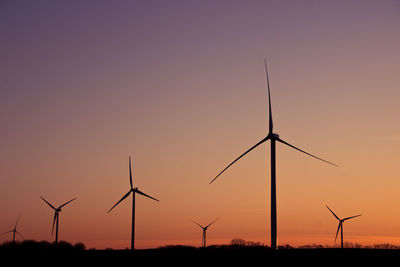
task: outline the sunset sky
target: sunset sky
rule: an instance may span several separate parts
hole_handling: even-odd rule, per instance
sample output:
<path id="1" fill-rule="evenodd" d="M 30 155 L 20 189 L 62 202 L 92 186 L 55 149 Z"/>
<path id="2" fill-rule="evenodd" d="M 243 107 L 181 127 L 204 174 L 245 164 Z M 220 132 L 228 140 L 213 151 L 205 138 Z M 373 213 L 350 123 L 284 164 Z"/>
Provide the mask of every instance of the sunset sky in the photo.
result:
<path id="1" fill-rule="evenodd" d="M 270 143 L 264 144 L 238 162 L 212 184 L 208 184 L 227 164 L 267 135 L 267 101 L 264 58 L 267 58 L 270 78 L 274 129 L 283 139 L 300 148 L 337 164 L 336 168 L 307 156 L 281 144 L 277 144 L 277 186 L 278 244 L 300 245 L 315 243 L 333 246 L 338 222 L 327 209 L 326 204 L 339 216 L 363 215 L 344 224 L 344 240 L 361 244 L 388 243 L 400 245 L 400 49 L 400 1 L 343 0 L 339 1 L 52 1 L 0 1 L 0 232 L 10 231 L 20 215 L 18 230 L 26 239 L 54 241 L 51 232 L 53 212 L 39 197 L 43 196 L 56 207 L 77 196 L 60 214 L 60 239 L 73 243 L 82 242 L 89 248 L 125 248 L 130 246 L 131 200 L 124 201 L 110 213 L 105 214 L 129 189 L 128 156 L 132 157 L 134 183 L 142 191 L 161 200 L 156 202 L 141 196 L 136 197 L 136 248 L 153 248 L 165 245 L 201 245 L 201 229 L 190 220 L 205 224 L 221 217 L 208 231 L 207 244 L 228 244 L 234 237 L 270 244 Z M 12 239 L 11 235 L 0 235 L 0 242 Z"/>

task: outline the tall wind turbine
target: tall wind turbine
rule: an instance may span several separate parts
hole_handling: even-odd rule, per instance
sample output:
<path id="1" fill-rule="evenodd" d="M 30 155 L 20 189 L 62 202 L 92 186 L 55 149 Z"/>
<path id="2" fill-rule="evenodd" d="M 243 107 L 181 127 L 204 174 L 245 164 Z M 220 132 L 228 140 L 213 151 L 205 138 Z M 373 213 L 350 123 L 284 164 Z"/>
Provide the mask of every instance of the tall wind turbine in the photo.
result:
<path id="1" fill-rule="evenodd" d="M 140 191 L 139 191 L 138 187 L 133 187 L 132 173 L 131 168 L 131 158 L 129 155 L 129 165 L 130 185 L 130 190 L 106 213 L 108 213 L 121 202 L 125 199 L 132 193 L 132 222 L 131 241 L 131 250 L 134 250 L 134 245 L 135 237 L 134 239 L 135 231 L 135 195 L 136 193 L 144 196 L 159 202 L 159 200 L 148 195 Z"/>
<path id="2" fill-rule="evenodd" d="M 206 226 L 203 226 L 196 222 L 192 220 L 192 222 L 196 224 L 201 228 L 202 228 L 203 231 L 202 236 L 202 247 L 205 248 L 206 246 L 206 232 L 209 226 L 210 226 L 216 222 L 219 218 L 216 219 L 212 222 Z"/>
<path id="3" fill-rule="evenodd" d="M 343 248 L 343 222 L 350 219 L 361 216 L 361 213 L 360 215 L 356 215 L 354 216 L 348 217 L 341 219 L 327 206 L 326 206 L 329 210 L 339 222 L 339 223 L 335 238 L 335 243 L 340 229 L 341 233 L 341 248 Z"/>
<path id="4" fill-rule="evenodd" d="M 63 207 L 71 202 L 76 199 L 77 199 L 76 197 L 69 201 L 61 205 L 57 208 L 56 208 L 52 205 L 45 199 L 41 196 L 40 196 L 43 201 L 45 202 L 55 211 L 53 220 L 52 231 L 52 236 L 54 231 L 54 227 L 56 224 L 56 229 L 55 244 L 58 244 L 58 238 L 59 220 L 59 214 L 61 211 L 62 207 Z"/>
<path id="5" fill-rule="evenodd" d="M 19 217 L 18 217 L 15 225 L 13 229 L 9 231 L 2 233 L 2 235 L 9 233 L 13 233 L 13 243 L 15 243 L 15 238 L 17 233 L 23 240 L 25 238 L 17 231 L 17 227 L 19 219 Z"/>
<path id="6" fill-rule="evenodd" d="M 269 113 L 269 131 L 267 136 L 238 157 L 221 171 L 210 183 L 214 182 L 220 175 L 237 161 L 251 151 L 260 145 L 268 140 L 272 141 L 271 142 L 271 248 L 276 250 L 277 246 L 277 222 L 276 199 L 276 141 L 277 141 L 312 157 L 337 167 L 338 166 L 319 157 L 313 155 L 292 145 L 285 141 L 280 138 L 279 135 L 273 132 L 273 124 L 271 103 L 270 88 L 269 79 L 266 60 L 264 60 L 265 63 L 266 79 L 268 91 Z"/>

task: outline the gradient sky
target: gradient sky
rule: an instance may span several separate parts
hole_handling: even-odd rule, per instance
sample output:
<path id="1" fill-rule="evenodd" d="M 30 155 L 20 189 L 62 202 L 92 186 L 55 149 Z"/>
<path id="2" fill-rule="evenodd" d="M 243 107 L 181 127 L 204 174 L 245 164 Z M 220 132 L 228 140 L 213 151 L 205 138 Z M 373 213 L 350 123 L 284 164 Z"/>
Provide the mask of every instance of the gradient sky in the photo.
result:
<path id="1" fill-rule="evenodd" d="M 400 171 L 398 161 L 400 157 L 400 72 L 400 1 L 282 1 L 0 1 L 0 232 L 11 230 L 20 214 L 19 230 L 27 239 L 51 240 L 52 210 L 39 198 L 40 194 L 57 206 L 75 197 L 79 198 L 64 208 L 60 215 L 60 239 L 97 248 L 124 248 L 130 246 L 131 201 L 126 201 L 106 216 L 107 210 L 129 190 L 128 155 L 132 155 L 134 182 L 142 191 L 160 199 L 160 203 L 138 196 L 136 204 L 136 248 L 148 248 L 171 244 L 201 246 L 201 230 L 189 220 L 205 224 L 221 217 L 208 231 L 208 244 L 225 244 L 235 237 L 270 244 L 270 182 L 269 145 L 262 145 L 244 158 L 211 185 L 207 183 L 227 164 L 267 134 L 267 102 L 265 86 L 264 57 L 268 59 L 275 131 L 288 142 L 339 165 L 335 168 L 282 145 L 277 145 L 278 244 L 298 245 L 314 243 L 333 245 L 337 222 L 324 205 L 329 205 L 339 216 L 364 215 L 344 224 L 345 240 L 365 244 L 389 242 L 400 246 Z M 3 235 L 0 241 L 10 240 L 11 236 Z"/>

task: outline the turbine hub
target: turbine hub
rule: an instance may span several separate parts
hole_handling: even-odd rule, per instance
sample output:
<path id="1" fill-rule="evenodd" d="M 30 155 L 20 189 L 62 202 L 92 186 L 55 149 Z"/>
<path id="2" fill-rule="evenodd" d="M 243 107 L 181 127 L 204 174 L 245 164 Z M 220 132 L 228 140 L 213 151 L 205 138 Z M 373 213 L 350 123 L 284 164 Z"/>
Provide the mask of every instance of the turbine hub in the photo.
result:
<path id="1" fill-rule="evenodd" d="M 271 139 L 272 139 L 276 140 L 279 139 L 279 135 L 275 133 L 271 133 L 267 136 Z"/>

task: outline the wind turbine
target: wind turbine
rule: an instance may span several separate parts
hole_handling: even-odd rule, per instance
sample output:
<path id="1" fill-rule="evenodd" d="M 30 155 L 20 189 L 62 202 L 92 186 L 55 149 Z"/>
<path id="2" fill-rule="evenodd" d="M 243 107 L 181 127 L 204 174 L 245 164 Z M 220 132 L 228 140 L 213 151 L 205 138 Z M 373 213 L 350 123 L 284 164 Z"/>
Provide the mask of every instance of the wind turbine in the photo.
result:
<path id="1" fill-rule="evenodd" d="M 17 226 L 19 219 L 19 217 L 18 217 L 15 225 L 13 229 L 9 231 L 2 233 L 2 235 L 9 233 L 13 233 L 13 243 L 15 243 L 15 237 L 17 233 L 23 240 L 24 238 L 17 230 Z"/>
<path id="2" fill-rule="evenodd" d="M 196 224 L 201 228 L 202 228 L 203 231 L 202 236 L 202 247 L 205 248 L 206 246 L 206 232 L 209 226 L 210 226 L 216 222 L 219 218 L 216 219 L 212 222 L 206 226 L 203 226 L 196 222 L 192 220 L 192 222 Z"/>
<path id="3" fill-rule="evenodd" d="M 352 217 L 347 217 L 343 219 L 340 219 L 326 204 L 326 206 L 328 209 L 334 216 L 339 222 L 339 223 L 335 238 L 335 243 L 340 229 L 341 233 L 341 248 L 343 248 L 343 222 L 350 219 L 361 216 L 361 213 L 360 215 L 350 216 Z"/>
<path id="4" fill-rule="evenodd" d="M 220 175 L 237 161 L 254 149 L 260 145 L 268 140 L 272 141 L 271 142 L 271 248 L 276 250 L 277 246 L 277 221 L 276 198 L 276 141 L 277 141 L 312 157 L 337 167 L 338 166 L 319 157 L 313 155 L 303 150 L 296 147 L 281 139 L 278 134 L 273 132 L 273 124 L 271 103 L 270 88 L 266 59 L 264 61 L 265 65 L 266 79 L 268 91 L 269 113 L 269 130 L 268 135 L 245 152 L 242 154 L 222 170 L 210 183 L 214 182 Z"/>
<path id="5" fill-rule="evenodd" d="M 134 245 L 135 237 L 134 239 L 135 231 L 135 195 L 136 193 L 144 196 L 159 202 L 159 200 L 148 195 L 142 192 L 137 188 L 139 187 L 133 187 L 132 175 L 131 166 L 131 158 L 129 155 L 129 165 L 130 185 L 130 190 L 106 213 L 108 213 L 115 207 L 132 193 L 132 222 L 131 241 L 131 250 L 134 250 Z"/>
<path id="6" fill-rule="evenodd" d="M 55 243 L 57 246 L 58 242 L 58 238 L 59 220 L 59 214 L 61 211 L 62 207 L 63 207 L 71 202 L 76 199 L 77 199 L 76 197 L 69 201 L 61 205 L 57 208 L 56 208 L 52 205 L 45 199 L 41 196 L 40 196 L 42 200 L 48 204 L 55 212 L 53 220 L 52 231 L 52 236 L 54 231 L 54 227 L 56 224 L 56 232 Z"/>

